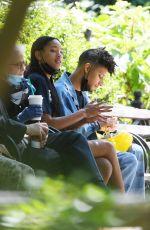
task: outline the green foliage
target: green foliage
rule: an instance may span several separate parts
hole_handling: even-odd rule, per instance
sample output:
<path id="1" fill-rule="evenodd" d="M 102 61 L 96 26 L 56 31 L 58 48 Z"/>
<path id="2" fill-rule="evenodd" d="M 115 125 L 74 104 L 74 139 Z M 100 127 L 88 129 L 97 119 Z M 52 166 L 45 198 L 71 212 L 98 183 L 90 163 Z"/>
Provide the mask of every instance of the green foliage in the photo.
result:
<path id="1" fill-rule="evenodd" d="M 113 206 L 114 202 L 112 196 L 107 192 L 96 187 L 92 185 L 85 185 L 84 187 L 80 188 L 68 183 L 58 180 L 45 179 L 45 180 L 38 178 L 36 183 L 41 185 L 36 187 L 36 190 L 32 191 L 32 195 L 24 203 L 24 198 L 22 203 L 17 205 L 11 205 L 7 206 L 1 205 L 0 220 L 0 228 L 5 227 L 3 226 L 9 227 L 12 229 L 26 229 L 30 230 L 37 229 L 43 230 L 41 229 L 65 230 L 70 229 L 75 230 L 79 230 L 88 229 L 86 230 L 97 229 L 101 226 L 115 226 L 119 225 L 124 222 L 116 218 L 113 212 Z"/>
<path id="2" fill-rule="evenodd" d="M 101 39 L 104 40 L 103 44 L 107 46 L 109 50 L 113 53 L 119 66 L 117 73 L 114 79 L 115 83 L 115 89 L 117 95 L 121 94 L 126 95 L 126 103 L 129 103 L 128 99 L 132 97 L 133 92 L 137 89 L 141 89 L 145 97 L 150 92 L 146 92 L 146 88 L 150 83 L 150 72 L 149 74 L 150 66 L 150 61 L 145 62 L 150 56 L 150 45 L 146 42 L 149 40 L 150 36 L 148 29 L 149 25 L 149 9 L 140 7 L 132 7 L 126 2 L 117 1 L 119 2 L 114 6 L 110 7 L 110 11 L 108 9 L 106 13 L 106 8 L 103 8 L 102 15 L 96 18 L 96 22 L 102 25 L 101 30 Z M 107 90 L 107 95 L 114 93 L 112 87 L 108 92 Z M 116 88 L 116 84 L 118 84 L 118 91 Z M 112 86 L 112 81 L 110 81 L 110 85 Z M 116 95 L 114 94 L 114 99 Z M 145 104 L 147 103 L 145 100 Z"/>
<path id="3" fill-rule="evenodd" d="M 62 43 L 64 51 L 64 61 L 61 73 L 65 70 L 73 71 L 76 66 L 79 56 L 85 49 L 102 46 L 105 46 L 107 50 L 111 52 L 114 56 L 118 66 L 115 76 L 107 77 L 105 81 L 106 82 L 104 88 L 93 93 L 92 97 L 97 99 L 100 98 L 112 103 L 119 102 L 126 104 L 130 104 L 130 100 L 133 99 L 133 92 L 137 89 L 142 90 L 145 107 L 149 108 L 149 101 L 150 68 L 150 43 L 149 45 L 150 35 L 149 31 L 150 25 L 150 20 L 149 7 L 134 7 L 125 1 L 118 1 L 114 6 L 101 7 L 101 14 L 95 18 L 82 10 L 80 3 L 76 3 L 76 7 L 69 9 L 69 7 L 63 8 L 55 1 L 46 1 L 36 1 L 29 9 L 21 32 L 17 41 L 26 45 L 26 56 L 27 62 L 29 62 L 30 50 L 33 41 L 38 37 L 42 35 L 49 35 L 58 38 Z M 5 14 L 7 10 L 5 4 L 0 11 L 0 26 L 3 26 Z M 90 41 L 87 41 L 84 36 L 84 33 L 87 28 L 92 31 L 92 37 Z"/>
<path id="4" fill-rule="evenodd" d="M 0 193 L 1 200 L 0 201 L 0 229 L 16 229 L 21 230 L 25 229 L 30 230 L 82 230 L 102 230 L 104 226 L 142 226 L 142 229 L 149 229 L 150 222 L 149 217 L 150 207 L 149 202 L 149 198 L 144 202 L 141 201 L 140 197 L 135 194 L 126 196 L 122 194 L 111 194 L 107 191 L 90 184 L 87 184 L 81 187 L 69 183 L 62 180 L 52 180 L 48 178 L 41 178 L 27 178 L 28 184 L 32 185 L 30 194 L 21 193 L 5 192 Z"/>
<path id="5" fill-rule="evenodd" d="M 8 8 L 7 4 L 5 4 L 2 2 L 0 2 L 0 6 L 1 10 L 0 11 L 0 28 L 4 28 L 3 27 L 5 20 L 8 10 Z"/>
<path id="6" fill-rule="evenodd" d="M 81 1 L 77 0 L 63 0 L 61 1 L 67 4 L 70 4 L 71 8 L 72 6 L 72 5 L 78 2 L 82 3 L 82 4 L 86 10 L 87 12 L 96 13 L 94 14 L 99 14 L 101 10 L 101 8 L 102 6 L 113 5 L 118 1 L 116 0 L 79 0 Z M 150 3 L 150 1 L 148 0 L 129 0 L 127 1 L 134 5 L 138 6 L 139 5 L 143 6 L 145 5 L 149 5 Z"/>
<path id="7" fill-rule="evenodd" d="M 149 4 L 149 0 L 132 0 L 132 2 L 131 0 L 132 4 L 137 5 L 142 5 L 142 6 L 146 4 Z"/>

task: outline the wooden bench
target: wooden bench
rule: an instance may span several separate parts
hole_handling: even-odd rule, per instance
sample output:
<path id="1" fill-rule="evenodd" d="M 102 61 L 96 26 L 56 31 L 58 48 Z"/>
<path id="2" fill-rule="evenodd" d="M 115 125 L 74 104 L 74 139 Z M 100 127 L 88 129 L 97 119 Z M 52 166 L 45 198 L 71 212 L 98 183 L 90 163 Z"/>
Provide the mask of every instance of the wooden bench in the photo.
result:
<path id="1" fill-rule="evenodd" d="M 120 131 L 124 130 L 125 131 L 136 134 L 136 135 L 140 135 L 141 137 L 146 138 L 150 137 L 150 126 L 140 125 L 134 125 L 122 124 L 118 124 L 117 126 L 117 130 Z"/>
<path id="2" fill-rule="evenodd" d="M 137 141 L 139 138 L 139 143 L 142 147 L 144 151 L 146 170 L 146 172 L 149 172 L 149 168 L 150 164 L 149 165 L 150 159 L 149 161 L 150 155 L 150 143 L 144 141 L 150 139 L 150 125 L 139 125 L 131 124 L 133 125 L 125 124 L 118 124 L 117 127 L 117 131 L 126 131 L 135 135 L 135 141 L 137 137 Z M 112 112 L 106 113 L 103 114 L 109 117 L 110 116 L 114 116 L 120 118 L 125 118 L 137 120 L 141 120 L 146 121 L 145 124 L 149 124 L 150 120 L 150 110 L 144 109 L 140 109 L 128 106 L 126 106 L 119 104 L 115 104 L 112 110 Z M 145 174 L 145 179 L 146 181 L 150 181 L 150 174 L 148 173 L 149 174 Z"/>
<path id="3" fill-rule="evenodd" d="M 135 108 L 129 106 L 125 106 L 120 104 L 117 104 L 113 106 L 112 112 L 104 113 L 105 115 L 110 116 L 115 116 L 119 118 L 126 118 L 133 119 L 146 120 L 150 120 L 150 110 L 145 109 L 141 109 Z"/>

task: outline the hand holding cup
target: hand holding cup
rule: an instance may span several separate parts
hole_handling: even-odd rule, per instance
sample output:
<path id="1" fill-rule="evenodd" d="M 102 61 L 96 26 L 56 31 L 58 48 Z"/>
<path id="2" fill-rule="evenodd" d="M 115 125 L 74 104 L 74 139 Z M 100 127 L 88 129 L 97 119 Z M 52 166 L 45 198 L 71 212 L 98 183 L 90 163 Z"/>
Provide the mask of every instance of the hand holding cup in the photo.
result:
<path id="1" fill-rule="evenodd" d="M 101 130 L 107 133 L 110 132 L 114 132 L 116 130 L 117 126 L 117 117 L 108 117 L 105 122 L 101 122 Z"/>
<path id="2" fill-rule="evenodd" d="M 48 125 L 45 123 L 34 123 L 26 126 L 27 128 L 26 134 L 30 136 L 28 137 L 31 137 L 31 146 L 35 148 L 41 148 L 42 146 L 41 142 L 42 143 L 45 143 L 46 139 L 47 141 L 48 131 Z"/>

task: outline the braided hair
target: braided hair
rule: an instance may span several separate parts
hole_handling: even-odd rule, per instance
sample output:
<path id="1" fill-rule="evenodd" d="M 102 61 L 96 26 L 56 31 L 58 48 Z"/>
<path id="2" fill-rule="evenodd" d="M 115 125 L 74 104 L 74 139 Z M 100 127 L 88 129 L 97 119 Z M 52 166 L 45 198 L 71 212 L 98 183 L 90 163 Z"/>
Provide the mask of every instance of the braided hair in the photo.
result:
<path id="1" fill-rule="evenodd" d="M 39 37 L 33 44 L 31 50 L 31 59 L 30 63 L 25 72 L 25 77 L 27 77 L 31 74 L 33 73 L 37 73 L 41 75 L 42 76 L 47 78 L 47 77 L 44 70 L 37 59 L 34 52 L 43 50 L 46 45 L 48 45 L 48 43 L 54 40 L 58 40 L 58 39 L 53 37 L 47 36 L 41 36 L 43 37 Z M 52 102 L 53 116 L 60 116 L 60 108 L 59 97 L 58 97 L 56 89 L 54 85 L 53 79 L 53 75 L 55 75 L 58 71 L 49 66 L 49 67 L 52 71 L 51 77 L 49 80 L 49 85 L 51 94 Z"/>

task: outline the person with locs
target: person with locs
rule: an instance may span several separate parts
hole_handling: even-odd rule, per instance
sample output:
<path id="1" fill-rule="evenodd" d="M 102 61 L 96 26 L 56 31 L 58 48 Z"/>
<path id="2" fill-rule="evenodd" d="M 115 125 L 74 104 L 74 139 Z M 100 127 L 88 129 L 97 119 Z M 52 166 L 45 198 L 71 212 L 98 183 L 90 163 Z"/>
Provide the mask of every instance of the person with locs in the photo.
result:
<path id="1" fill-rule="evenodd" d="M 60 130 L 69 129 L 77 123 L 79 123 L 84 119 L 91 119 L 96 116 L 100 120 L 105 120 L 105 117 L 101 116 L 102 112 L 107 112 L 111 111 L 110 107 L 106 105 L 101 105 L 101 103 L 89 103 L 86 108 L 84 108 L 71 115 L 62 117 L 60 113 L 60 108 L 59 99 L 55 87 L 53 83 L 53 78 L 58 72 L 62 62 L 62 57 L 63 57 L 61 45 L 58 39 L 52 37 L 46 36 L 42 36 L 35 41 L 32 46 L 31 51 L 31 61 L 28 68 L 28 71 L 26 71 L 26 76 L 30 79 L 36 90 L 35 94 L 43 96 L 43 115 L 42 120 L 48 124 Z M 87 141 L 95 159 L 99 158 L 101 165 L 100 169 L 105 179 L 105 177 L 104 162 L 109 161 L 111 164 L 113 169 L 108 184 L 115 188 L 117 188 L 121 191 L 124 191 L 124 187 L 121 174 L 119 165 L 115 150 L 112 144 L 106 141 L 100 142 L 93 140 Z"/>
<path id="2" fill-rule="evenodd" d="M 71 180 L 72 175 L 80 174 L 80 178 L 76 177 L 73 178 L 73 182 L 85 184 L 87 182 L 91 182 L 101 187 L 105 187 L 102 177 L 98 169 L 92 154 L 85 138 L 80 134 L 73 131 L 61 132 L 54 132 L 50 130 L 47 124 L 42 122 L 31 124 L 22 124 L 27 120 L 32 118 L 31 110 L 36 108 L 32 108 L 29 112 L 29 117 L 27 114 L 22 120 L 18 119 L 18 113 L 25 113 L 22 107 L 22 105 L 28 93 L 25 91 L 32 89 L 28 86 L 28 82 L 21 78 L 24 71 L 24 61 L 23 54 L 21 51 L 20 46 L 15 46 L 10 57 L 1 81 L 0 100 L 0 136 L 2 136 L 9 135 L 17 144 L 21 154 L 21 161 L 27 165 L 31 166 L 35 170 L 41 170 L 45 171 L 47 175 L 53 177 L 61 174 L 65 175 L 65 179 L 70 178 Z M 37 149 L 30 146 L 30 140 L 35 136 L 42 142 L 42 148 Z M 41 114 L 41 108 L 39 108 L 38 113 L 34 113 L 33 116 Z M 15 117 L 18 121 L 9 118 L 13 118 Z M 15 164 L 21 165 L 20 161 Z M 30 167 L 26 167 L 33 171 Z"/>
<path id="3" fill-rule="evenodd" d="M 114 73 L 116 64 L 112 55 L 104 48 L 99 48 L 95 49 L 90 49 L 85 51 L 81 54 L 79 58 L 77 67 L 72 74 L 65 72 L 58 80 L 55 84 L 57 91 L 60 103 L 61 113 L 62 116 L 67 116 L 76 113 L 81 109 L 86 107 L 89 103 L 89 99 L 88 92 L 91 92 L 98 88 L 103 86 L 103 81 L 105 77 L 108 73 L 112 75 Z M 125 190 L 127 191 L 139 193 L 144 196 L 145 189 L 144 182 L 144 156 L 143 151 L 141 147 L 133 143 L 132 148 L 129 152 L 117 154 L 119 161 L 125 186 Z M 88 138 L 91 138 L 92 134 L 99 130 L 102 125 L 106 126 L 107 121 L 103 122 L 98 120 L 96 115 L 93 119 L 83 119 L 78 123 L 73 128 Z"/>

